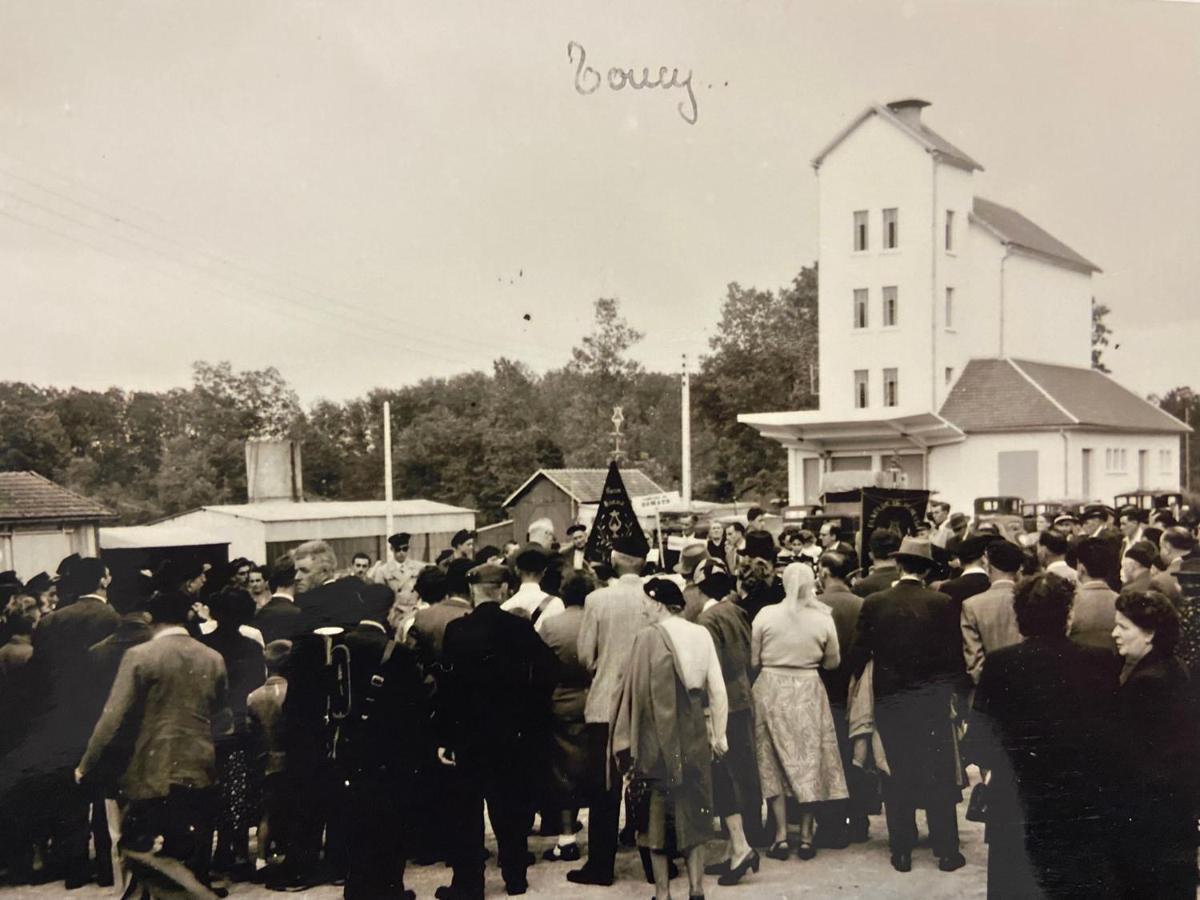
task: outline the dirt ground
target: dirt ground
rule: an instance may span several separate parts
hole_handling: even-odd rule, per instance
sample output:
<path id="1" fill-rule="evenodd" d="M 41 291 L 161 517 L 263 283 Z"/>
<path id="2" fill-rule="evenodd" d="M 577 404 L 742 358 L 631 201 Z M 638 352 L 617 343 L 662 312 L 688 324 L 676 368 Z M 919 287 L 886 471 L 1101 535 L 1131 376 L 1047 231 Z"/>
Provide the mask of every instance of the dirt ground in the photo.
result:
<path id="1" fill-rule="evenodd" d="M 752 873 L 737 887 L 720 887 L 713 876 L 705 879 L 705 897 L 751 900 L 798 900 L 802 898 L 911 898 L 917 900 L 985 897 L 987 852 L 981 825 L 963 820 L 966 803 L 959 804 L 961 844 L 968 865 L 954 873 L 941 873 L 931 852 L 922 845 L 913 855 L 913 871 L 900 875 L 891 868 L 883 816 L 872 818 L 871 841 L 842 850 L 821 850 L 813 861 L 763 859 L 760 873 Z M 544 862 L 540 853 L 553 844 L 553 838 L 530 838 L 530 847 L 538 861 L 529 871 L 529 897 L 576 898 L 587 900 L 644 900 L 653 896 L 653 887 L 645 883 L 636 851 L 623 849 L 618 857 L 618 880 L 611 888 L 575 886 L 566 880 L 566 872 L 578 864 Z M 66 896 L 75 900 L 116 900 L 112 891 L 93 886 L 67 893 L 61 883 L 36 887 L 0 889 L 2 900 L 47 900 Z M 423 900 L 432 900 L 436 887 L 449 882 L 449 870 L 441 865 L 409 868 L 405 883 Z M 286 896 L 252 884 L 234 884 L 229 896 L 238 900 L 264 900 Z M 507 896 L 493 855 L 486 869 L 487 896 L 501 898 Z M 324 886 L 294 895 L 320 900 L 334 900 L 342 895 L 341 887 Z M 687 879 L 682 875 L 672 883 L 672 899 L 687 900 Z M 713 860 L 721 858 L 723 843 L 715 840 L 708 849 Z M 917 815 L 923 838 L 925 833 L 921 814 Z M 495 845 L 489 834 L 489 845 L 494 852 Z M 579 837 L 586 840 L 586 829 Z"/>

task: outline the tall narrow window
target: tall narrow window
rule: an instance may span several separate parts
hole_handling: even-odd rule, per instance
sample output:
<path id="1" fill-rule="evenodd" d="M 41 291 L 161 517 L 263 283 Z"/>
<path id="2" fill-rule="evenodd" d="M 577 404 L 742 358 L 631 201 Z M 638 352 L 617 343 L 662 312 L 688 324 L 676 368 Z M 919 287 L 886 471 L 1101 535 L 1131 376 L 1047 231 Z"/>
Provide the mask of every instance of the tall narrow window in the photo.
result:
<path id="1" fill-rule="evenodd" d="M 945 309 L 944 314 L 945 328 L 954 328 L 954 295 L 955 291 L 953 287 L 946 287 L 945 292 Z"/>
<path id="2" fill-rule="evenodd" d="M 882 288 L 882 305 L 883 309 L 882 316 L 884 327 L 892 327 L 896 326 L 898 319 L 898 309 L 897 288 L 894 286 L 887 286 Z"/>
<path id="3" fill-rule="evenodd" d="M 952 382 L 954 377 L 954 367 L 946 367 L 944 371 L 944 381 L 945 385 L 949 386 Z"/>
<path id="4" fill-rule="evenodd" d="M 895 368 L 885 368 L 883 371 L 883 401 L 885 406 L 890 407 L 894 407 L 898 405 L 898 370 Z"/>
<path id="5" fill-rule="evenodd" d="M 868 210 L 854 211 L 853 218 L 854 223 L 853 244 L 855 251 L 866 251 L 868 248 Z"/>
<path id="6" fill-rule="evenodd" d="M 895 207 L 882 210 L 883 238 L 883 247 L 886 249 L 892 249 L 898 247 L 898 211 Z"/>
<path id="7" fill-rule="evenodd" d="M 950 251 L 954 251 L 954 236 L 953 232 L 954 212 L 948 209 L 945 214 L 945 250 Z"/>
<path id="8" fill-rule="evenodd" d="M 855 408 L 866 408 L 868 405 L 868 370 L 854 370 L 854 386 Z"/>
<path id="9" fill-rule="evenodd" d="M 868 327 L 868 293 L 867 289 L 855 289 L 853 292 L 853 316 L 854 328 L 861 329 Z"/>

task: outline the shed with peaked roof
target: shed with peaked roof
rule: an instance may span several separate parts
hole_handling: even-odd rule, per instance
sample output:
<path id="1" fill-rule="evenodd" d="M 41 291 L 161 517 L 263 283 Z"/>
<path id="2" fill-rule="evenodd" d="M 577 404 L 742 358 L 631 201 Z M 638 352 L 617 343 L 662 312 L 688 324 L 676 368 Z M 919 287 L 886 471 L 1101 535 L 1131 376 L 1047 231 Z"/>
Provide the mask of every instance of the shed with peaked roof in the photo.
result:
<path id="1" fill-rule="evenodd" d="M 514 539 L 521 541 L 525 539 L 530 523 L 540 518 L 549 517 L 554 523 L 556 536 L 562 541 L 565 537 L 565 530 L 570 524 L 589 517 L 580 513 L 599 504 L 608 469 L 540 469 L 532 475 L 505 500 L 503 505 L 513 523 L 512 528 Z M 632 500 L 665 493 L 662 488 L 639 469 L 621 469 L 621 477 Z"/>
<path id="2" fill-rule="evenodd" d="M 93 557 L 98 551 L 98 531 L 100 523 L 114 520 L 117 515 L 101 504 L 59 485 L 32 470 L 0 472 L 0 569 L 14 570 L 23 581 L 42 571 L 54 572 L 61 559 L 74 553 Z"/>

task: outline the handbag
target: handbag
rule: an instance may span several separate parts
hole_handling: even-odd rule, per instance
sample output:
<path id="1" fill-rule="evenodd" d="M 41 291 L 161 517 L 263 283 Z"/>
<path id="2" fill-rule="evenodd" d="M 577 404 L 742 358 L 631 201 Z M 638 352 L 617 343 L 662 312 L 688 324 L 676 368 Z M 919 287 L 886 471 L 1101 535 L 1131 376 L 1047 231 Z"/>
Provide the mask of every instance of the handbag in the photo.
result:
<path id="1" fill-rule="evenodd" d="M 979 783 L 974 786 L 970 794 L 966 815 L 968 821 L 983 823 L 987 821 L 989 806 L 989 784 Z"/>

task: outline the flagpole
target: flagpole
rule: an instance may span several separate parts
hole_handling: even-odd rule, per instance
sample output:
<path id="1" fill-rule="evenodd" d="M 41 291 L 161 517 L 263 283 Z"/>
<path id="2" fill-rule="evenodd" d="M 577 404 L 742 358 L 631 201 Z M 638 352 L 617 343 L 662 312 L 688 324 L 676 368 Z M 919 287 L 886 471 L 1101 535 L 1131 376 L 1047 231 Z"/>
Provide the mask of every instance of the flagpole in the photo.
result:
<path id="1" fill-rule="evenodd" d="M 691 512 L 692 496 L 691 447 L 690 408 L 690 380 L 687 362 L 687 355 L 683 354 L 681 386 L 681 496 L 687 510 Z"/>
<path id="2" fill-rule="evenodd" d="M 383 404 L 383 428 L 384 462 L 386 536 L 390 536 L 393 532 L 394 523 L 393 514 L 393 481 L 391 435 L 390 402 L 385 400 Z"/>

